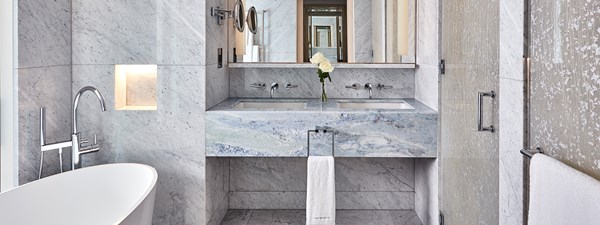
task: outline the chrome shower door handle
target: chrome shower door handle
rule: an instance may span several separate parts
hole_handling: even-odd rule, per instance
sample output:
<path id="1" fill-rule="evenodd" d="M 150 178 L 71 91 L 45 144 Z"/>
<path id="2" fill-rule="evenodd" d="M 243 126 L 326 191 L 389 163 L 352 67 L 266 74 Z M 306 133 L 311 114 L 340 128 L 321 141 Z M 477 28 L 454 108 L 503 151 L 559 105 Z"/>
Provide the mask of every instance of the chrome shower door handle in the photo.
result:
<path id="1" fill-rule="evenodd" d="M 477 116 L 478 124 L 478 131 L 488 131 L 494 134 L 495 130 L 494 125 L 490 125 L 489 127 L 483 127 L 483 97 L 489 97 L 493 99 L 496 97 L 496 93 L 493 91 L 489 92 L 479 92 L 478 95 L 478 112 Z"/>

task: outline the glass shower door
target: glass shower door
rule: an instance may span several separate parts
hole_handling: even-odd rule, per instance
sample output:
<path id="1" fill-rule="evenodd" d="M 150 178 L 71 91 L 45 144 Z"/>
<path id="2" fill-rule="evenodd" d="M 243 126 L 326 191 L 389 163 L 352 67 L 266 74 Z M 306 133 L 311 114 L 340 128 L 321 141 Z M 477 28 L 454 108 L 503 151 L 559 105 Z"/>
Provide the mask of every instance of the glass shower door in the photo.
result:
<path id="1" fill-rule="evenodd" d="M 439 2 L 442 6 L 441 14 L 442 18 L 441 57 L 446 61 L 445 74 L 441 75 L 440 102 L 441 126 L 440 145 L 440 209 L 444 216 L 444 222 L 449 225 L 466 224 L 473 225 L 478 224 L 493 225 L 499 223 L 499 208 L 498 201 L 499 183 L 498 132 L 478 131 L 478 116 L 482 117 L 483 126 L 497 125 L 498 111 L 497 97 L 483 96 L 479 102 L 479 92 L 489 92 L 498 90 L 499 71 L 498 66 L 498 52 L 499 26 L 498 19 L 499 9 L 498 0 L 483 1 L 473 0 L 445 0 Z"/>

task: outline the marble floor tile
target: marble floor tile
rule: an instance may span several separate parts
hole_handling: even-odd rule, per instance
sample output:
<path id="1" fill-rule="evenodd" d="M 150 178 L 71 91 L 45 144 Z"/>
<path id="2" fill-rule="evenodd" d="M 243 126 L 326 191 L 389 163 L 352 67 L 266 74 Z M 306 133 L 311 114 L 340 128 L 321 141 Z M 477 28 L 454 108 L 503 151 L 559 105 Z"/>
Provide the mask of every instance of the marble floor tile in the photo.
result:
<path id="1" fill-rule="evenodd" d="M 416 213 L 411 210 L 337 210 L 336 225 L 421 225 Z M 229 210 L 221 225 L 305 225 L 305 210 Z"/>

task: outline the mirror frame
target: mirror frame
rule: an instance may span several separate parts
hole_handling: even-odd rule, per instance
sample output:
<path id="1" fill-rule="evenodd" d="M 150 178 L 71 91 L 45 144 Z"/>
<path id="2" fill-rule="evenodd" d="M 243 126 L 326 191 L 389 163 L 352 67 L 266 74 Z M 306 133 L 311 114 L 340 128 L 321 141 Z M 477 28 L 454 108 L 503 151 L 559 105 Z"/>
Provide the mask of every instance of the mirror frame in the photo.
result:
<path id="1" fill-rule="evenodd" d="M 241 0 L 237 0 L 233 8 L 232 15 L 234 19 L 234 27 L 240 32 L 244 32 L 245 26 L 244 19 L 245 17 L 244 12 L 245 14 L 244 4 Z"/>
<path id="2" fill-rule="evenodd" d="M 257 12 L 254 6 L 253 6 L 251 7 L 250 7 L 246 16 L 246 21 L 248 28 L 248 29 L 251 33 L 256 34 L 258 30 L 258 24 L 257 26 L 258 21 L 258 17 Z"/>

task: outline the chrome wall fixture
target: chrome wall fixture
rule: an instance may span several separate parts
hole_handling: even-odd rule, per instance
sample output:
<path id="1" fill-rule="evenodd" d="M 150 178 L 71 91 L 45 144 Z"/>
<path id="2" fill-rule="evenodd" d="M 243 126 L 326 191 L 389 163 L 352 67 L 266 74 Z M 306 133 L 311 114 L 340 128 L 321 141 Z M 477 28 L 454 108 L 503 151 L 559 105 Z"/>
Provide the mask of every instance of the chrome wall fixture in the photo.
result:
<path id="1" fill-rule="evenodd" d="M 477 117 L 478 131 L 488 131 L 494 134 L 495 130 L 495 129 L 493 125 L 486 127 L 483 126 L 483 97 L 489 97 L 493 99 L 497 96 L 496 95 L 494 91 L 490 91 L 492 92 L 479 92 L 478 95 L 478 112 Z"/>
<path id="2" fill-rule="evenodd" d="M 334 158 L 335 156 L 335 136 L 338 132 L 332 128 L 330 127 L 324 127 L 318 126 L 313 130 L 308 130 L 307 133 L 307 157 L 311 156 L 310 155 L 310 134 L 313 133 L 324 133 L 322 134 L 330 133 L 332 136 L 332 143 L 331 141 L 332 146 L 331 153 Z"/>
<path id="3" fill-rule="evenodd" d="M 542 148 L 541 147 L 537 147 L 537 148 L 532 150 L 528 149 L 524 149 L 520 150 L 521 154 L 522 154 L 527 157 L 531 159 L 535 153 L 536 154 L 540 153 L 542 154 L 544 153 Z"/>
<path id="4" fill-rule="evenodd" d="M 240 32 L 243 32 L 244 30 L 245 25 L 244 21 L 245 17 L 244 6 L 243 2 L 241 0 L 237 0 L 232 10 L 221 9 L 219 6 L 215 7 L 211 7 L 211 16 L 213 16 L 217 17 L 218 24 L 221 25 L 223 24 L 223 20 L 227 18 L 233 18 L 234 20 L 233 26 Z"/>
<path id="5" fill-rule="evenodd" d="M 217 17 L 218 23 L 219 25 L 223 24 L 223 20 L 224 20 L 227 18 L 231 17 L 231 11 L 229 10 L 222 9 L 218 6 L 216 7 L 211 7 L 211 16 L 213 16 Z"/>
<path id="6" fill-rule="evenodd" d="M 43 168 L 44 152 L 57 149 L 59 150 L 59 159 L 60 171 L 63 172 L 62 163 L 62 152 L 63 148 L 71 147 L 71 170 L 81 168 L 81 155 L 99 151 L 99 145 L 97 141 L 96 135 L 94 135 L 94 143 L 91 145 L 87 144 L 88 140 L 80 137 L 81 135 L 78 129 L 78 122 L 77 113 L 81 95 L 85 92 L 90 91 L 94 93 L 100 102 L 101 111 L 106 111 L 104 98 L 96 88 L 90 86 L 86 86 L 77 93 L 73 104 L 72 117 L 73 121 L 72 122 L 73 132 L 71 135 L 71 140 L 47 144 L 45 140 L 46 127 L 45 126 L 45 108 L 40 108 L 40 142 L 41 156 L 39 172 L 39 179 L 41 179 Z"/>

